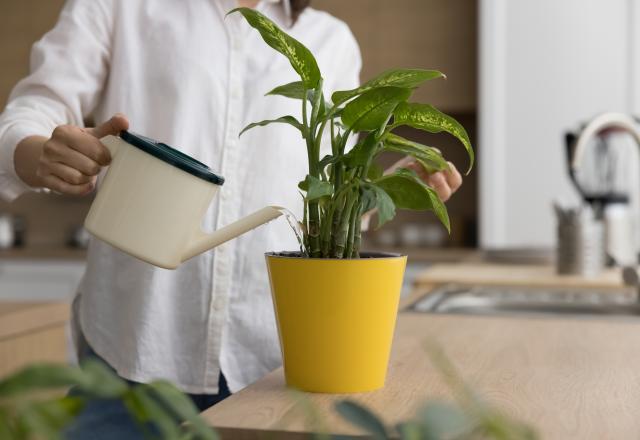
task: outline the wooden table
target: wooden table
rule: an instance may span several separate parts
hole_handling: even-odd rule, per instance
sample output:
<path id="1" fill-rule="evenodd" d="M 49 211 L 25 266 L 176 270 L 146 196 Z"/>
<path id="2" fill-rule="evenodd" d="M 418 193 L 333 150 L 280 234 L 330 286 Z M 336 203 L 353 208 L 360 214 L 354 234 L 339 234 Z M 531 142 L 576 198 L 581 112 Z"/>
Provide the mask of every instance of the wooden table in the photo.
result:
<path id="1" fill-rule="evenodd" d="M 337 417 L 333 409 L 337 401 L 349 397 L 367 405 L 392 423 L 409 418 L 425 399 L 450 398 L 450 393 L 424 351 L 424 341 L 431 340 L 441 345 L 467 382 L 489 402 L 536 427 L 544 439 L 605 439 L 640 438 L 640 320 L 583 318 L 579 319 L 476 317 L 419 314 L 404 312 L 399 315 L 386 386 L 383 390 L 350 396 L 338 395 L 304 394 L 301 406 L 299 396 L 285 387 L 282 369 L 277 370 L 218 405 L 203 413 L 204 417 L 228 439 L 276 438 L 285 439 L 303 438 L 318 427 L 310 423 L 303 407 L 311 403 L 331 433 L 356 434 L 360 432 Z M 620 283 L 614 273 L 601 282 L 611 287 Z M 458 266 L 458 273 L 472 274 L 471 267 Z M 441 270 L 434 272 L 440 280 L 445 278 Z"/>
<path id="2" fill-rule="evenodd" d="M 67 345 L 66 324 L 69 320 L 70 314 L 70 305 L 66 303 L 16 302 L 0 302 L 0 377 L 33 362 L 67 362 Z"/>

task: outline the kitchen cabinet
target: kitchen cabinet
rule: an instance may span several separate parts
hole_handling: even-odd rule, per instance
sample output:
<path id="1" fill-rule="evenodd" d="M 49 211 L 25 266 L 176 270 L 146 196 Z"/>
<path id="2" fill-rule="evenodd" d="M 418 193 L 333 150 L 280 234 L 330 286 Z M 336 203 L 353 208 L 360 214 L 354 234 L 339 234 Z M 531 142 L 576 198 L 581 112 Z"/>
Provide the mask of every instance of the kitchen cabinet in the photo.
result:
<path id="1" fill-rule="evenodd" d="M 51 301 L 70 302 L 84 273 L 85 263 L 81 261 L 37 260 L 6 260 L 0 260 L 0 301 Z"/>
<path id="2" fill-rule="evenodd" d="M 480 37 L 479 170 L 480 243 L 483 248 L 548 247 L 555 245 L 555 223 L 551 203 L 556 198 L 579 202 L 568 177 L 564 143 L 564 132 L 604 111 L 640 112 L 640 31 L 637 25 L 640 21 L 640 4 L 634 1 L 620 0 L 481 0 L 479 5 Z"/>
<path id="3" fill-rule="evenodd" d="M 397 0 L 393 1 L 379 0 L 319 0 L 313 3 L 314 7 L 327 11 L 345 21 L 350 27 L 360 46 L 363 59 L 362 79 L 366 80 L 389 68 L 410 67 L 442 70 L 448 76 L 447 80 L 423 86 L 414 93 L 414 100 L 431 103 L 444 111 L 455 113 L 469 113 L 475 111 L 476 104 L 477 50 L 476 44 L 477 24 L 477 0 Z"/>

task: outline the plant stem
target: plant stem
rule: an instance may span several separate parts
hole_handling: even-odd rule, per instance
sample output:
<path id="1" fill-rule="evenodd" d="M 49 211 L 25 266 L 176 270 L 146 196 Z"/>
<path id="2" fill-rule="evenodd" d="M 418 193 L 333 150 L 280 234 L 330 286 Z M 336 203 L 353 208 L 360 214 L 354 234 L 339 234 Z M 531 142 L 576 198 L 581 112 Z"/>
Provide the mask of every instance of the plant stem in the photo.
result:
<path id="1" fill-rule="evenodd" d="M 349 229 L 348 233 L 346 249 L 344 254 L 345 258 L 352 258 L 354 249 L 354 239 L 356 231 L 356 225 L 360 222 L 359 216 L 360 206 L 360 202 L 358 192 L 354 197 L 355 202 L 349 214 Z"/>
<path id="2" fill-rule="evenodd" d="M 348 194 L 347 197 L 344 208 L 342 212 L 337 233 L 334 238 L 335 247 L 334 256 L 336 258 L 343 258 L 350 224 L 350 215 L 357 197 L 354 197 L 353 194 Z"/>

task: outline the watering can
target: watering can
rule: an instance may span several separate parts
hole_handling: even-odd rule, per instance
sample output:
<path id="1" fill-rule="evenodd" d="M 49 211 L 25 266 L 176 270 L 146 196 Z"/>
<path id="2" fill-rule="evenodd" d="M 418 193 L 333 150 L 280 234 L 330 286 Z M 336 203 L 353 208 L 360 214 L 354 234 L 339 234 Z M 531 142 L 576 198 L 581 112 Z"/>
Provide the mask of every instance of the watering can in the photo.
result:
<path id="1" fill-rule="evenodd" d="M 200 225 L 212 199 L 224 183 L 224 178 L 214 173 L 209 167 L 189 156 L 165 144 L 124 130 L 119 136 L 107 136 L 100 140 L 111 152 L 112 161 L 101 184 L 85 221 L 85 227 L 91 234 L 126 253 L 159 267 L 173 270 L 183 262 L 274 219 L 283 214 L 280 207 L 269 206 L 211 233 L 203 232 Z"/>

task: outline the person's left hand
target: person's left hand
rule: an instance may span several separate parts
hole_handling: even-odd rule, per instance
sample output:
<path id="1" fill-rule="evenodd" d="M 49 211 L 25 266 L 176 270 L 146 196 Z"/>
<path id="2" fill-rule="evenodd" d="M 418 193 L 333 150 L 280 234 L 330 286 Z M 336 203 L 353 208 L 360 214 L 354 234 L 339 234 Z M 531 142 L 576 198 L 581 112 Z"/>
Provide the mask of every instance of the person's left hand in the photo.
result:
<path id="1" fill-rule="evenodd" d="M 448 200 L 461 186 L 463 180 L 461 174 L 451 162 L 448 162 L 450 169 L 441 171 L 431 174 L 428 173 L 421 164 L 411 157 L 407 156 L 396 163 L 387 170 L 385 174 L 392 172 L 400 168 L 406 168 L 415 171 L 418 176 L 428 185 L 436 191 L 440 199 L 444 202 Z"/>

